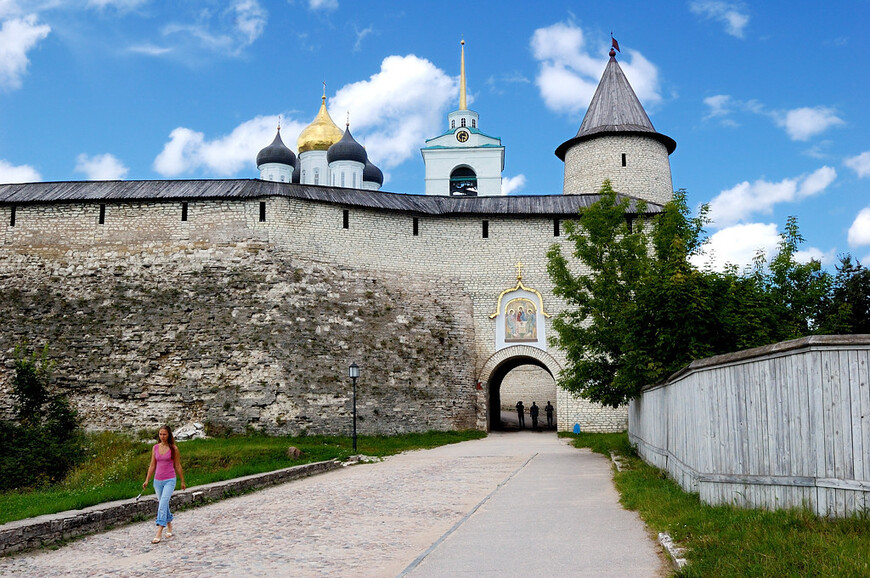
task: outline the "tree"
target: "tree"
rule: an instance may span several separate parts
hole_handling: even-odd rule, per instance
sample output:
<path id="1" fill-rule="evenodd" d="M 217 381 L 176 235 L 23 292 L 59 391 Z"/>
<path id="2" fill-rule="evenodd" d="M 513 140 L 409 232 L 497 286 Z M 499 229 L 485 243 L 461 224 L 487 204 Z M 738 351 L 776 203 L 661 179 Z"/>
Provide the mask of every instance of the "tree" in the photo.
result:
<path id="1" fill-rule="evenodd" d="M 47 356 L 47 346 L 40 355 L 34 353 L 28 356 L 20 345 L 15 351 L 15 374 L 12 381 L 12 396 L 15 401 L 16 422 L 0 421 L 0 433 L 6 441 L 0 448 L 0 471 L 8 473 L 0 477 L 0 491 L 60 481 L 83 456 L 83 445 L 77 413 L 71 406 L 65 396 L 51 393 L 50 386 L 52 365 Z"/>
<path id="2" fill-rule="evenodd" d="M 754 271 L 741 277 L 734 266 L 724 272 L 697 269 L 690 261 L 703 247 L 708 208 L 703 205 L 696 217 L 691 217 L 684 191 L 677 191 L 660 215 L 645 220 L 645 206 L 641 201 L 635 209 L 638 215 L 631 227 L 626 217 L 631 201 L 614 193 L 609 182 L 603 183 L 600 201 L 580 211 L 579 221 L 566 223 L 566 233 L 574 248 L 571 262 L 555 244 L 548 253 L 548 271 L 554 283 L 554 293 L 566 300 L 567 308 L 554 318 L 552 342 L 566 352 L 567 365 L 559 377 L 560 386 L 596 402 L 617 407 L 638 394 L 643 386 L 660 382 L 695 359 L 766 344 L 807 334 L 815 325 L 831 281 L 816 261 L 801 265 L 793 258 L 802 240 L 795 219 L 789 219 L 780 247 L 768 268 L 760 258 Z"/>
<path id="3" fill-rule="evenodd" d="M 847 254 L 841 257 L 833 284 L 831 297 L 825 305 L 822 312 L 819 331 L 828 334 L 870 334 L 870 271 L 857 260 L 853 263 L 851 255 Z"/>

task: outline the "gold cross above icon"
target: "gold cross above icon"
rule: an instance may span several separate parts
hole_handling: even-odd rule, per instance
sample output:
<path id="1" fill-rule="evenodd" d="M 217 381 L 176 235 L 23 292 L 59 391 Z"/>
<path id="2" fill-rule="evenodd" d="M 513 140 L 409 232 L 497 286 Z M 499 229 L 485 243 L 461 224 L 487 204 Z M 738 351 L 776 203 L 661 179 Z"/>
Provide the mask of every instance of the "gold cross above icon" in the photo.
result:
<path id="1" fill-rule="evenodd" d="M 517 273 L 517 279 L 520 280 L 522 279 L 522 267 L 525 265 L 518 261 L 516 265 Z"/>

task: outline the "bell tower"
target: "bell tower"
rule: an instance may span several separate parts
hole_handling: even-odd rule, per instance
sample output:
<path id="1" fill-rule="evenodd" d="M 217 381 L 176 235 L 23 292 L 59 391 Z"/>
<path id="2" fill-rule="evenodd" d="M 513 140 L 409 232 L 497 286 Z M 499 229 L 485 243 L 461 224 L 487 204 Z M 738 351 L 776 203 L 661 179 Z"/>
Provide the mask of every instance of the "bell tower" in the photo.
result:
<path id="1" fill-rule="evenodd" d="M 459 96 L 459 108 L 447 115 L 448 128 L 444 133 L 426 141 L 426 146 L 421 149 L 425 168 L 425 194 L 430 195 L 457 196 L 500 195 L 504 165 L 504 150 L 500 138 L 487 135 L 480 130 L 478 113 L 467 108 L 464 39 L 461 43 L 461 62 Z"/>

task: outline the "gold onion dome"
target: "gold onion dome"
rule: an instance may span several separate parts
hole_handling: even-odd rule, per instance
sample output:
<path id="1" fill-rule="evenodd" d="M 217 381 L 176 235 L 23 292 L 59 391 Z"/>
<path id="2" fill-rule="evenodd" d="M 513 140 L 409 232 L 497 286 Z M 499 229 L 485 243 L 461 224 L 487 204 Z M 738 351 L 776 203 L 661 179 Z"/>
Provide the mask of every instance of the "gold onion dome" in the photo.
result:
<path id="1" fill-rule="evenodd" d="M 334 123 L 326 109 L 326 96 L 322 96 L 322 104 L 314 120 L 300 133 L 297 143 L 297 149 L 299 154 L 312 150 L 326 150 L 341 139 L 343 135 L 343 131 Z"/>

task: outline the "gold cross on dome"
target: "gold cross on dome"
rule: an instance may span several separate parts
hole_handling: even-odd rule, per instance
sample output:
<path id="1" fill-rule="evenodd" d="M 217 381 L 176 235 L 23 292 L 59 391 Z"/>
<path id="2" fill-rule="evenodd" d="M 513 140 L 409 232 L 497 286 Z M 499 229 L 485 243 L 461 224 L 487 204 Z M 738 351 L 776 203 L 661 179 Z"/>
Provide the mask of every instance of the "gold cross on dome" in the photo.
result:
<path id="1" fill-rule="evenodd" d="M 516 265 L 517 273 L 517 279 L 520 280 L 522 279 L 522 267 L 525 265 L 518 261 Z"/>

